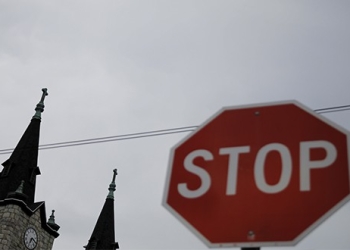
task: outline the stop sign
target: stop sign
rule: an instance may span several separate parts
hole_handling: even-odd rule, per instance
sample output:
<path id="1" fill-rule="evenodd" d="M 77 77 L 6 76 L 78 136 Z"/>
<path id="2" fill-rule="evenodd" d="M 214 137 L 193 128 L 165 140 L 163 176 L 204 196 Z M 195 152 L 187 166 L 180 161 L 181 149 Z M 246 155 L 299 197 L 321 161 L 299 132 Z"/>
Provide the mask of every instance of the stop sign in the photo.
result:
<path id="1" fill-rule="evenodd" d="M 281 102 L 238 107 L 224 108 L 208 120 L 194 132 L 172 148 L 170 158 L 163 201 L 163 205 L 210 247 L 233 246 L 244 247 L 255 246 L 294 245 L 341 206 L 348 201 L 350 188 L 349 181 L 349 132 L 295 101 Z"/>

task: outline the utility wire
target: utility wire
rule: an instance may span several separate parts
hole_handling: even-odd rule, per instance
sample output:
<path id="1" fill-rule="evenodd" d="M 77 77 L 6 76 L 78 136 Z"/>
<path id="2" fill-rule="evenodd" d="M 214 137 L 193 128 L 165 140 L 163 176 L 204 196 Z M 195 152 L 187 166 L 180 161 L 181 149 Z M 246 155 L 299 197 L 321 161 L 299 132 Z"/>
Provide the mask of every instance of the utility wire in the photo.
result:
<path id="1" fill-rule="evenodd" d="M 345 106 L 341 106 L 326 108 L 318 109 L 314 110 L 315 112 L 320 114 L 323 113 L 336 112 L 350 110 L 350 105 L 343 105 Z"/>
<path id="2" fill-rule="evenodd" d="M 148 137 L 178 133 L 189 132 L 193 131 L 198 126 L 188 126 L 190 127 L 185 127 L 169 129 L 157 130 L 156 131 L 144 132 L 129 134 L 113 136 L 97 138 L 82 140 L 65 142 L 48 144 L 44 144 L 40 146 L 39 145 L 39 149 L 49 149 L 63 147 L 72 146 L 76 146 L 90 144 L 106 142 L 116 141 L 141 138 Z"/>
<path id="3" fill-rule="evenodd" d="M 156 130 L 152 131 L 135 133 L 120 135 L 103 137 L 87 139 L 70 141 L 55 143 L 45 144 L 39 145 L 39 150 L 59 148 L 66 147 L 79 146 L 83 145 L 101 143 L 115 141 L 134 139 L 157 136 L 173 134 L 178 133 L 191 132 L 195 130 L 199 126 L 188 126 L 186 127 L 180 127 L 168 129 Z M 336 112 L 350 110 L 350 105 L 343 105 L 345 106 L 340 106 L 325 108 L 317 109 L 313 111 L 320 114 L 323 113 Z M 9 148 L 11 149 L 6 149 L 0 150 L 0 155 L 5 154 L 9 154 L 13 152 L 14 148 Z"/>
<path id="4" fill-rule="evenodd" d="M 152 136 L 162 135 L 167 134 L 178 133 L 192 131 L 198 126 L 189 126 L 187 127 L 181 127 L 169 129 L 157 130 L 152 131 L 135 133 L 129 134 L 119 135 L 113 136 L 103 137 L 88 139 L 72 141 L 58 143 L 44 144 L 40 146 L 43 147 L 50 147 L 54 146 L 63 145 L 69 143 L 76 144 L 74 143 L 80 144 L 84 144 L 88 142 L 95 142 L 95 141 L 99 142 L 103 141 L 119 140 L 132 139 L 145 137 Z"/>
<path id="5" fill-rule="evenodd" d="M 198 126 L 188 126 L 186 127 L 182 127 L 169 129 L 165 129 L 145 132 L 136 133 L 121 135 L 112 136 L 96 138 L 80 140 L 71 141 L 39 145 L 39 150 L 58 148 L 65 147 L 77 146 L 91 144 L 107 142 L 124 140 L 133 139 L 156 136 L 172 134 L 178 133 L 189 132 L 195 130 Z M 13 152 L 14 148 L 9 148 L 11 149 L 6 149 L 0 150 L 0 154 L 8 154 Z"/>

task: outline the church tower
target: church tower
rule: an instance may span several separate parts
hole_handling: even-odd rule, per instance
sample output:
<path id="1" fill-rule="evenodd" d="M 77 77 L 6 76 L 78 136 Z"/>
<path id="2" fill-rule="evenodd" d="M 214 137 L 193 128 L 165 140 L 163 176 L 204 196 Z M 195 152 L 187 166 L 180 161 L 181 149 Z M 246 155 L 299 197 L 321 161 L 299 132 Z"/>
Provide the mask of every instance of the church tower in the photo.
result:
<path id="1" fill-rule="evenodd" d="M 113 171 L 113 178 L 108 190 L 109 190 L 107 197 L 101 212 L 87 246 L 83 246 L 87 250 L 114 250 L 119 249 L 119 244 L 115 241 L 114 218 L 114 192 L 116 189 L 115 179 L 117 174 L 117 170 L 115 168 Z"/>
<path id="2" fill-rule="evenodd" d="M 39 136 L 40 132 L 41 114 L 44 110 L 44 100 L 47 95 L 47 89 L 42 89 L 43 93 L 40 101 L 35 108 L 35 113 L 22 137 L 8 160 L 3 163 L 3 168 L 0 174 L 0 250 L 34 249 L 39 250 L 47 250 L 52 249 L 54 239 L 59 236 L 58 230 L 59 226 L 55 223 L 54 210 L 48 221 L 46 221 L 46 215 L 45 202 L 35 202 L 35 192 L 36 176 L 40 174 L 40 170 L 37 164 L 38 158 Z"/>

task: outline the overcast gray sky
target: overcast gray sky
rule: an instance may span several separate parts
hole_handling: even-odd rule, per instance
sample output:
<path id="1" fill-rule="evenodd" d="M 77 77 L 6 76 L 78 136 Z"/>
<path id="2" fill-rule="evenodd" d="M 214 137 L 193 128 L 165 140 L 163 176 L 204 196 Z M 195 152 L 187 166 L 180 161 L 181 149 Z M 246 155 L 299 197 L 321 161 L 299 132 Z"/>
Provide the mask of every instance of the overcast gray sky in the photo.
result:
<path id="1" fill-rule="evenodd" d="M 36 104 L 40 99 L 42 87 L 47 87 L 49 94 L 45 102 L 46 106 L 42 121 L 41 144 L 117 135 L 186 126 L 199 125 L 222 107 L 294 99 L 313 109 L 350 104 L 349 94 L 350 64 L 350 0 L 261 1 L 223 0 L 129 1 L 10 1 L 2 0 L 0 5 L 0 102 L 2 115 L 0 149 L 14 147 L 31 119 Z M 122 249 L 204 249 L 208 248 L 161 205 L 170 149 L 189 133 L 153 137 L 39 151 L 39 164 L 42 174 L 37 181 L 37 201 L 45 200 L 48 215 L 51 209 L 56 209 L 56 222 L 61 226 L 60 233 L 54 244 L 54 250 L 83 249 L 90 236 L 105 199 L 114 168 L 118 168 L 115 214 L 116 238 Z M 292 249 L 350 249 L 350 203 L 346 205 Z M 350 111 L 323 114 L 329 119 L 350 130 Z M 1 161 L 5 161 L 10 155 L 0 155 Z"/>

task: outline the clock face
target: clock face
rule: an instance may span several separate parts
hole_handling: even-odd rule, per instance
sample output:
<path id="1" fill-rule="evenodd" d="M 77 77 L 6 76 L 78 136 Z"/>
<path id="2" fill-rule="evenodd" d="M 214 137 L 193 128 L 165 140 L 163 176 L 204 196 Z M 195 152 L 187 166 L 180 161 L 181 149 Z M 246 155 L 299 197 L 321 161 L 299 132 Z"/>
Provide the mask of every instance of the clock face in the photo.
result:
<path id="1" fill-rule="evenodd" d="M 24 238 L 24 243 L 26 247 L 26 248 L 31 250 L 35 248 L 37 246 L 38 242 L 38 237 L 37 233 L 34 228 L 30 227 L 25 231 Z"/>

